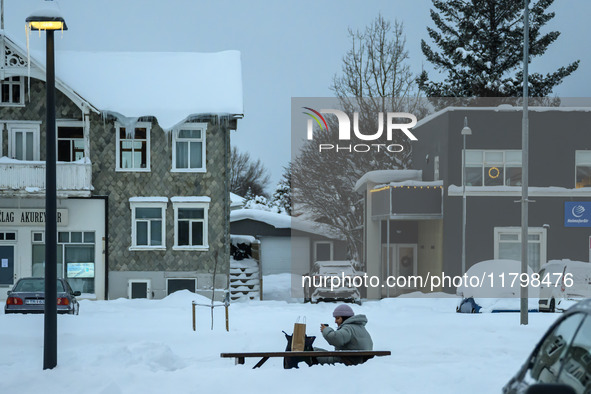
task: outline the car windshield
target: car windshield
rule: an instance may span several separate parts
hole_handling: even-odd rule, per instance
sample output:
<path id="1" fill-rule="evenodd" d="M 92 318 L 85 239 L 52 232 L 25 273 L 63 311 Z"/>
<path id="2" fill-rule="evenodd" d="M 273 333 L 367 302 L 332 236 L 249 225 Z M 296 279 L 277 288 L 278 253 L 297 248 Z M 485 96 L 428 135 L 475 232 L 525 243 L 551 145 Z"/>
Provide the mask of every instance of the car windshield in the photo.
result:
<path id="1" fill-rule="evenodd" d="M 16 292 L 45 292 L 45 281 L 42 277 L 38 279 L 28 279 L 20 280 L 12 291 Z M 64 287 L 62 282 L 58 280 L 57 283 L 57 292 L 65 292 Z"/>

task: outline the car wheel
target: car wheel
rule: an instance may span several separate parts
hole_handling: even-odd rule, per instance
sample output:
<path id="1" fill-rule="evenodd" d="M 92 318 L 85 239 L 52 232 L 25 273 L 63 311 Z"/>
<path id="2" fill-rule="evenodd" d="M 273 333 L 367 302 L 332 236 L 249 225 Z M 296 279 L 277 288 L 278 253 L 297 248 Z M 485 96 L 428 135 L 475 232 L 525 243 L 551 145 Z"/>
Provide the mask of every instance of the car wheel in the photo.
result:
<path id="1" fill-rule="evenodd" d="M 355 300 L 354 303 L 360 306 L 361 306 L 361 302 L 362 304 L 361 300 Z"/>
<path id="2" fill-rule="evenodd" d="M 556 309 L 555 306 L 555 300 L 553 297 L 550 302 L 549 311 L 549 312 L 554 313 Z"/>

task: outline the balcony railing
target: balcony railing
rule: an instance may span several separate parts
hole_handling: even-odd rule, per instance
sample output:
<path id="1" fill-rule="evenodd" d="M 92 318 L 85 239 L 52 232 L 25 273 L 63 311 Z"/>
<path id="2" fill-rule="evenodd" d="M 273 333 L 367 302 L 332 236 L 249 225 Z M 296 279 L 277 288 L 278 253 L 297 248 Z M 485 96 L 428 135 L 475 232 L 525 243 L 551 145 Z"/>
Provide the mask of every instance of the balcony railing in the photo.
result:
<path id="1" fill-rule="evenodd" d="M 39 161 L 22 161 L 3 158 L 0 161 L 0 193 L 10 192 L 17 193 L 45 193 L 45 162 Z M 68 194 L 89 195 L 93 189 L 91 181 L 92 179 L 92 166 L 89 160 L 84 161 L 72 162 L 58 162 L 56 172 L 57 192 L 63 194 Z"/>

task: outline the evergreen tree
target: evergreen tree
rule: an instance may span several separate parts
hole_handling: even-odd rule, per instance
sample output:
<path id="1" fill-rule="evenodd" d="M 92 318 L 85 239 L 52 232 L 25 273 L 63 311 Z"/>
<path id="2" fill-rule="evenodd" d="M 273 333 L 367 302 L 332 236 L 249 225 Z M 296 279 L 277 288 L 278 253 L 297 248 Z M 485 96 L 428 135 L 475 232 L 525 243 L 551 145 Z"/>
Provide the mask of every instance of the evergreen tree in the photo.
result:
<path id="1" fill-rule="evenodd" d="M 417 78 L 420 88 L 428 97 L 517 97 L 522 96 L 523 82 L 523 23 L 524 1 L 520 0 L 432 0 L 436 10 L 431 9 L 431 16 L 436 28 L 427 28 L 429 35 L 439 50 L 434 49 L 422 39 L 421 48 L 428 61 L 438 70 L 446 75 L 444 82 L 430 81 L 426 70 Z M 555 0 L 539 0 L 530 5 L 529 55 L 530 59 L 543 55 L 546 50 L 560 35 L 556 30 L 542 35 L 541 28 L 554 17 L 555 13 L 545 11 Z M 550 95 L 554 87 L 578 68 L 578 60 L 549 74 L 531 73 L 529 77 L 529 95 L 533 97 L 544 97 Z"/>
<path id="2" fill-rule="evenodd" d="M 292 202 L 291 197 L 291 163 L 286 167 L 284 167 L 282 178 L 278 184 L 274 193 L 272 197 L 272 203 L 290 215 L 292 211 L 291 206 Z"/>

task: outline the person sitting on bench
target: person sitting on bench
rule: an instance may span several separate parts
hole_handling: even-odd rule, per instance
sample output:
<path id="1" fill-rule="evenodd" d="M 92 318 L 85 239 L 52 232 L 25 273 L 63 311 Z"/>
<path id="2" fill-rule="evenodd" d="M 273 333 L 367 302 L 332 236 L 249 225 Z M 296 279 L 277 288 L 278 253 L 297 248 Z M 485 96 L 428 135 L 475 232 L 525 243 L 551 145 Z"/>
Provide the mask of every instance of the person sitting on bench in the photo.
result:
<path id="1" fill-rule="evenodd" d="M 350 306 L 342 304 L 335 308 L 333 315 L 338 328 L 335 330 L 327 325 L 321 324 L 320 329 L 323 336 L 329 344 L 334 346 L 336 350 L 373 350 L 373 342 L 369 333 L 365 327 L 368 321 L 365 315 L 360 314 L 356 315 Z M 326 364 L 345 363 L 340 357 L 316 357 L 318 364 Z M 348 359 L 350 364 L 360 364 L 367 360 L 363 357 L 352 357 Z M 315 351 L 325 351 L 325 349 L 318 348 L 314 348 Z"/>

